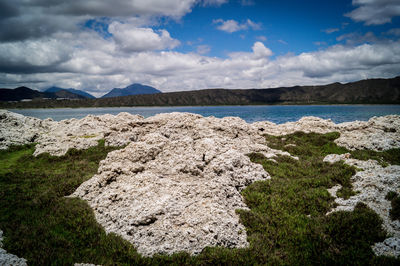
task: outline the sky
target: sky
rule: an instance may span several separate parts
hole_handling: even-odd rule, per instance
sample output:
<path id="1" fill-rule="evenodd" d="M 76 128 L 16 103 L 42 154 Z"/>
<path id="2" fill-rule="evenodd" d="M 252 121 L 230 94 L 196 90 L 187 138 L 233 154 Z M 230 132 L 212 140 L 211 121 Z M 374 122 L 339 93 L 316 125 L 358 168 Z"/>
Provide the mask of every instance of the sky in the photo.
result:
<path id="1" fill-rule="evenodd" d="M 242 89 L 303 85 L 319 85 L 337 82 L 348 82 L 371 78 L 391 78 L 400 75 L 400 0 L 337 0 L 333 1 L 309 0 L 298 1 L 290 0 L 118 0 L 94 0 L 76 1 L 54 0 L 0 0 L 0 88 L 11 88 L 25 86 L 40 90 L 53 86 L 80 89 L 99 97 L 116 87 L 121 88 L 136 82 L 152 86 L 164 92 L 181 91 L 215 88 Z"/>

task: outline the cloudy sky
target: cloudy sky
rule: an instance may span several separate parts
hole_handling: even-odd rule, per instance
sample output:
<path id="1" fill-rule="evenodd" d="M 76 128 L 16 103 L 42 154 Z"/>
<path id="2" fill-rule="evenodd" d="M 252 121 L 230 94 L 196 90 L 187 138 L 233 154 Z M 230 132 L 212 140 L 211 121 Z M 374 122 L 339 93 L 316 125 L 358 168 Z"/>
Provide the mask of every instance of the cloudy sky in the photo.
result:
<path id="1" fill-rule="evenodd" d="M 214 88 L 258 88 L 353 81 L 368 78 L 388 78 L 400 75 L 400 0 L 338 0 L 332 1 L 310 0 L 271 0 L 267 1 L 245 0 L 96 0 L 75 1 L 55 0 L 0 0 L 0 87 L 11 88 L 23 85 L 41 90 L 54 85 L 66 88 L 78 88 L 99 97 L 115 87 L 124 87 L 135 82 L 151 85 L 165 92 Z"/>

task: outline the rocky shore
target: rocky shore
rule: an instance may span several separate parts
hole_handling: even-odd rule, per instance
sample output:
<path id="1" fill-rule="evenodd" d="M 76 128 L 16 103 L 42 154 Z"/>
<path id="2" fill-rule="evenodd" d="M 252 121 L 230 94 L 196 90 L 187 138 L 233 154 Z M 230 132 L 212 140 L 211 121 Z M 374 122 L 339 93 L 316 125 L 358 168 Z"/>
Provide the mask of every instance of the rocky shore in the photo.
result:
<path id="1" fill-rule="evenodd" d="M 258 164 L 252 163 L 246 154 L 257 152 L 272 159 L 277 155 L 291 155 L 286 152 L 269 148 L 262 134 L 283 135 L 298 131 L 322 133 L 337 131 L 341 136 L 334 142 L 349 149 L 369 149 L 379 151 L 400 147 L 400 116 L 375 117 L 366 122 L 358 121 L 336 124 L 331 121 L 313 117 L 304 117 L 298 121 L 279 125 L 267 121 L 250 124 L 237 117 L 215 118 L 186 113 L 160 114 L 149 118 L 123 113 L 116 115 L 88 116 L 80 120 L 72 119 L 57 122 L 50 119 L 42 120 L 0 110 L 0 149 L 5 149 L 11 145 L 37 143 L 34 155 L 48 152 L 52 155 L 61 156 L 71 148 L 82 149 L 97 145 L 98 140 L 103 139 L 107 145 L 124 147 L 119 150 L 109 153 L 106 159 L 100 162 L 98 173 L 79 187 L 71 196 L 85 199 L 93 209 L 97 220 L 108 232 L 114 232 L 131 242 L 142 255 L 149 256 L 159 253 L 171 254 L 182 250 L 195 255 L 208 246 L 219 246 L 240 248 L 248 246 L 246 231 L 234 210 L 247 208 L 240 193 L 247 186 L 255 181 L 269 179 L 270 175 Z M 374 253 L 395 256 L 400 256 L 400 225 L 398 220 L 392 221 L 389 216 L 390 202 L 384 198 L 391 189 L 400 192 L 400 166 L 394 165 L 382 168 L 376 161 L 361 161 L 352 159 L 347 155 L 328 155 L 324 161 L 331 162 L 341 160 L 362 170 L 353 175 L 353 186 L 357 194 L 346 200 L 336 197 L 337 186 L 329 190 L 338 205 L 333 211 L 352 210 L 359 201 L 365 203 L 383 219 L 385 228 L 391 237 L 373 247 Z"/>

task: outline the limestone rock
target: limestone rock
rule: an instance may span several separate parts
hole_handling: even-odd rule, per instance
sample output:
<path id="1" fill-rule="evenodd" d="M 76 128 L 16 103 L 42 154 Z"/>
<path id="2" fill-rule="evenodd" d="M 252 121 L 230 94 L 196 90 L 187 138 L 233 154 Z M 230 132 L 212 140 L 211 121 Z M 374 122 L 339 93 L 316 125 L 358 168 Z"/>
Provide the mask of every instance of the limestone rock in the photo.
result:
<path id="1" fill-rule="evenodd" d="M 377 243 L 372 247 L 373 251 L 378 256 L 384 255 L 382 256 L 388 256 L 399 257 L 400 255 L 400 238 L 392 237 L 385 239 L 383 242 Z"/>
<path id="2" fill-rule="evenodd" d="M 0 149 L 6 149 L 12 145 L 21 145 L 36 142 L 40 135 L 47 131 L 49 126 L 52 121 L 50 120 L 41 120 L 36 118 L 28 117 L 18 114 L 4 110 L 0 110 Z"/>
<path id="3" fill-rule="evenodd" d="M 391 203 L 385 198 L 388 192 L 394 190 L 400 194 L 400 166 L 396 165 L 391 165 L 387 167 L 382 167 L 374 160 L 363 161 L 349 158 L 349 154 L 343 154 L 341 155 L 328 155 L 323 160 L 331 163 L 342 160 L 348 165 L 352 165 L 363 170 L 357 172 L 351 179 L 353 190 L 358 193 L 348 199 L 338 198 L 336 193 L 341 186 L 335 186 L 327 191 L 335 198 L 335 201 L 339 205 L 328 213 L 341 210 L 344 211 L 352 211 L 358 202 L 363 202 L 378 214 L 383 220 L 383 227 L 390 235 L 396 239 L 400 239 L 400 220 L 391 220 L 390 215 Z M 382 254 L 399 254 L 400 245 L 388 244 L 394 241 L 385 239 L 385 242 L 375 244 L 374 250 L 377 255 Z M 397 250 L 387 251 L 394 246 Z"/>
<path id="4" fill-rule="evenodd" d="M 36 155 L 47 152 L 52 155 L 59 156 L 64 155 L 70 148 L 81 149 L 86 149 L 92 146 L 96 146 L 99 140 L 105 138 L 110 140 L 105 144 L 115 146 L 121 146 L 125 145 L 131 141 L 130 135 L 126 133 L 131 128 L 131 124 L 143 119 L 143 117 L 126 113 L 121 113 L 115 116 L 109 114 L 98 116 L 89 115 L 81 119 L 73 119 L 63 120 L 59 122 L 50 123 L 47 134 L 40 135 L 38 139 L 34 155 Z"/>
<path id="5" fill-rule="evenodd" d="M 257 180 L 270 178 L 260 165 L 252 163 L 245 154 L 255 151 L 270 155 L 283 152 L 273 150 L 262 144 L 263 140 L 243 120 L 236 118 L 217 119 L 212 117 L 208 118 L 190 114 L 173 113 L 168 115 L 158 115 L 147 120 L 140 133 L 137 141 L 131 143 L 123 149 L 112 152 L 100 164 L 98 174 L 81 185 L 72 195 L 86 200 L 94 210 L 97 219 L 105 228 L 107 232 L 117 233 L 135 245 L 140 253 L 148 256 L 158 253 L 170 254 L 181 250 L 195 255 L 207 246 L 248 247 L 246 231 L 234 210 L 247 208 L 240 193 L 246 186 Z"/>
<path id="6" fill-rule="evenodd" d="M 299 121 L 282 124 L 276 124 L 269 122 L 257 122 L 252 124 L 261 132 L 277 136 L 280 135 L 284 135 L 293 133 L 297 131 L 321 133 L 326 133 L 335 131 L 341 134 L 339 138 L 334 141 L 339 145 L 345 147 L 351 150 L 358 149 L 369 149 L 379 151 L 400 147 L 400 115 L 387 115 L 389 116 L 377 117 L 373 117 L 367 121 L 355 121 L 336 124 L 329 120 L 325 120 L 317 117 L 302 117 Z"/>

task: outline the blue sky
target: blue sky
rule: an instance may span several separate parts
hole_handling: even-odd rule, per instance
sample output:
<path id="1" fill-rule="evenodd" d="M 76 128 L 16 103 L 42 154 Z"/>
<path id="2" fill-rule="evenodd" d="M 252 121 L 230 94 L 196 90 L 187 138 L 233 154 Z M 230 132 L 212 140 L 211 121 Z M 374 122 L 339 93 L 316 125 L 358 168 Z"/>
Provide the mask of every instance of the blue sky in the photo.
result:
<path id="1" fill-rule="evenodd" d="M 400 0 L 367 0 L 305 1 L 283 0 L 279 1 L 223 0 L 92 0 L 67 2 L 59 0 L 3 0 L 0 7 L 0 87 L 11 87 L 26 85 L 40 90 L 50 86 L 71 87 L 84 90 L 99 96 L 116 87 L 123 87 L 135 82 L 151 85 L 165 92 L 221 87 L 226 88 L 257 88 L 353 81 L 365 78 L 388 78 L 400 75 Z"/>

